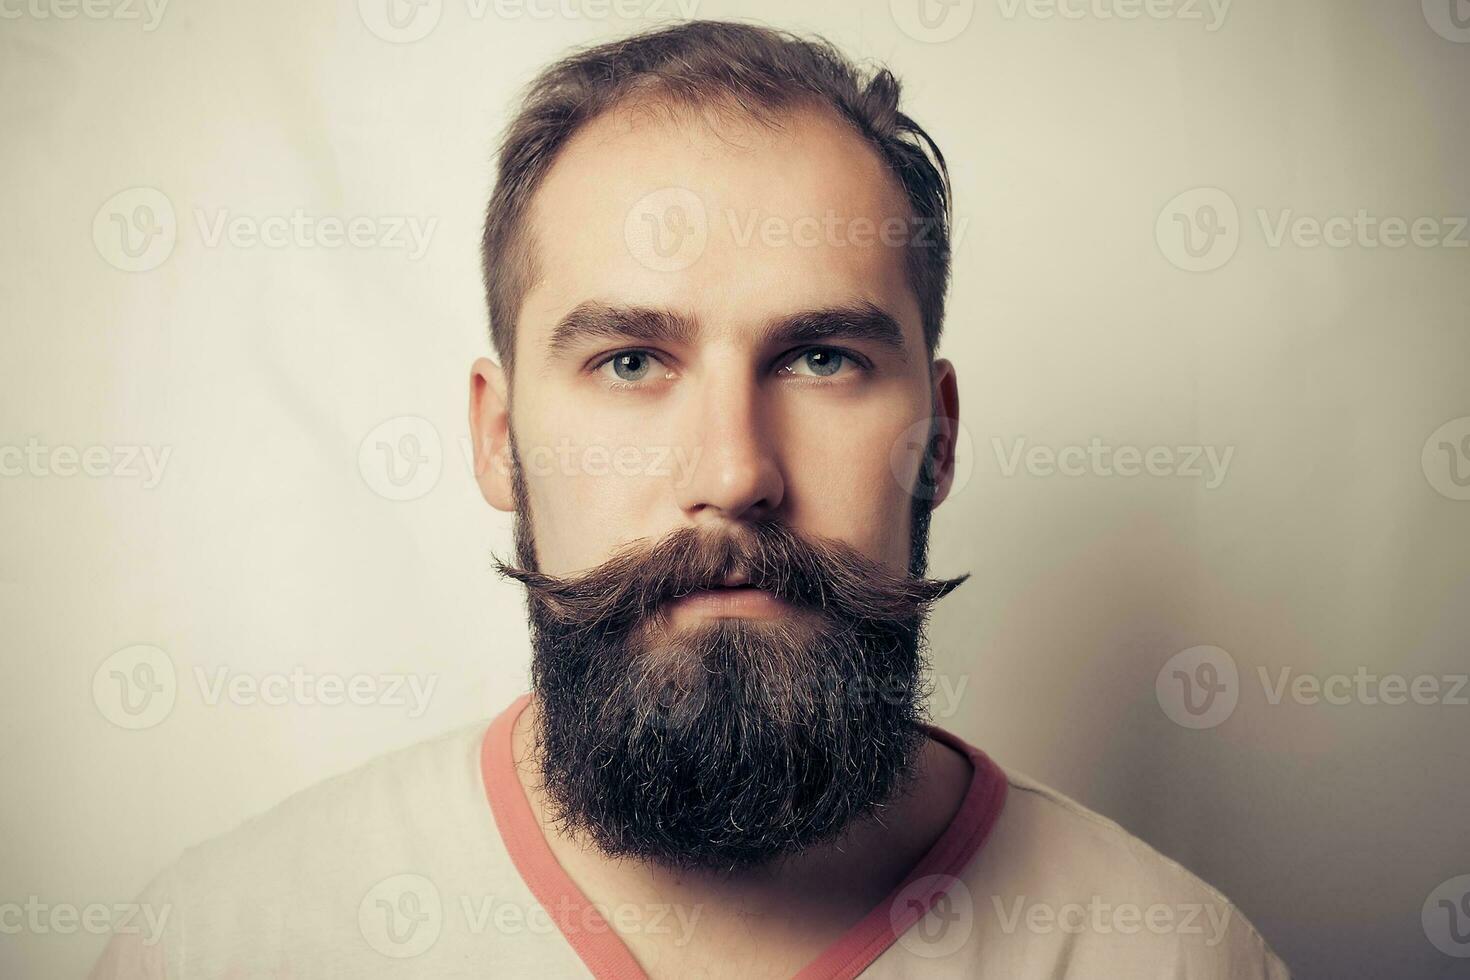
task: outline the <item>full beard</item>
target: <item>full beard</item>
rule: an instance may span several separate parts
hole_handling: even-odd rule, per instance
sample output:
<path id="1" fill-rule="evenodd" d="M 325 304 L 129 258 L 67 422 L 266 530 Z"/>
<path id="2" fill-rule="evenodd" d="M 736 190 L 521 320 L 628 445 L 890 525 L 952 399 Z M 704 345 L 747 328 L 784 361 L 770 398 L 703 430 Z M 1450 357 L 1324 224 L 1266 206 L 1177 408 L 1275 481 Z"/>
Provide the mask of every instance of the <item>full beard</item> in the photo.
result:
<path id="1" fill-rule="evenodd" d="M 501 572 L 527 585 L 533 649 L 532 680 L 537 709 L 532 752 L 553 823 L 571 837 L 585 836 L 607 857 L 639 859 L 680 870 L 728 872 L 765 865 L 836 838 L 901 795 L 912 779 L 923 744 L 928 667 L 922 630 L 928 607 L 963 581 L 898 575 L 833 539 L 808 538 L 778 524 L 752 525 L 719 537 L 695 527 L 681 527 L 650 546 L 631 546 L 590 572 L 564 579 L 536 571 L 527 509 L 519 506 L 516 527 L 518 567 L 496 562 Z M 748 573 L 751 585 L 768 590 L 794 607 L 792 615 L 774 619 L 718 618 L 675 630 L 662 609 L 667 600 L 718 584 L 736 566 Z"/>
<path id="2" fill-rule="evenodd" d="M 649 642 L 595 633 L 582 640 L 543 632 L 531 670 L 538 704 L 537 759 L 553 812 L 565 830 L 584 833 L 608 856 L 646 858 L 669 867 L 726 870 L 754 866 L 823 842 L 899 794 L 925 738 L 919 725 L 926 692 L 919 686 L 924 663 L 913 633 L 895 622 L 885 629 L 813 628 L 721 619 L 675 634 L 659 633 Z"/>

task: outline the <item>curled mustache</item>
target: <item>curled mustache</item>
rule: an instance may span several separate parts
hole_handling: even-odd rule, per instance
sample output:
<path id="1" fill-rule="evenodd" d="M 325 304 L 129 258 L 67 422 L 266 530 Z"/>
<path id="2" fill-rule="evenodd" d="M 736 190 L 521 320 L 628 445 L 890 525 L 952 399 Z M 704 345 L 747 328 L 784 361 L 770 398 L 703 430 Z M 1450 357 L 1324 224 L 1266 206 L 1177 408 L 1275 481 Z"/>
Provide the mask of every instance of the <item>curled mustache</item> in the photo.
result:
<path id="1" fill-rule="evenodd" d="M 840 541 L 820 536 L 803 536 L 779 523 L 762 523 L 723 532 L 692 526 L 679 527 L 651 545 L 644 538 L 631 542 L 599 566 L 579 575 L 559 577 L 494 560 L 497 571 L 526 585 L 531 601 L 560 626 L 575 631 L 618 629 L 653 614 L 663 603 L 698 591 L 719 588 L 732 573 L 745 576 L 743 585 L 765 590 L 796 607 L 872 621 L 909 620 L 969 578 L 929 579 L 896 573 Z"/>

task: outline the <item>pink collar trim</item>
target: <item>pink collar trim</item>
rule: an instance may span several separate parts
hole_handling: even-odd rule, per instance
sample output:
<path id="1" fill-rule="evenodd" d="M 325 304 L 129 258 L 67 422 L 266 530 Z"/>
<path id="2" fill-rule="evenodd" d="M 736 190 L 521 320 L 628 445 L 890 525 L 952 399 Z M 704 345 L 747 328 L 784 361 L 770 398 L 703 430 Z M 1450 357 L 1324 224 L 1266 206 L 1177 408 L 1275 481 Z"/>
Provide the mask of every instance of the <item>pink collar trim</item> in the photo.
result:
<path id="1" fill-rule="evenodd" d="M 534 896 L 555 920 L 563 935 L 593 975 L 600 980 L 647 980 L 646 973 L 613 929 L 560 866 L 545 839 L 515 771 L 511 736 L 516 721 L 531 699 L 524 693 L 492 721 L 481 743 L 481 769 L 488 802 L 511 859 Z M 797 974 L 795 980 L 847 980 L 858 976 L 942 897 L 950 884 L 981 848 L 1003 808 L 1007 786 L 1006 775 L 987 755 L 949 732 L 925 725 L 927 735 L 965 755 L 975 769 L 969 787 L 950 825 L 897 887 L 878 905 Z M 901 895 L 905 899 L 901 907 L 894 905 Z"/>

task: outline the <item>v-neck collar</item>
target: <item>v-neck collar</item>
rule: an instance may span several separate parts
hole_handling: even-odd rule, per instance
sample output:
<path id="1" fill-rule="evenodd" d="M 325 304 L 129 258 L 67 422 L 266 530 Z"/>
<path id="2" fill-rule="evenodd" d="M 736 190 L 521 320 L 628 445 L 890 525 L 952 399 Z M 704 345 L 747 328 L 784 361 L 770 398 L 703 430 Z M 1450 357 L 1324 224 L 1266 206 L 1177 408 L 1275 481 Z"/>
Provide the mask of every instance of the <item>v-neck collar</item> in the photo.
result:
<path id="1" fill-rule="evenodd" d="M 925 725 L 926 735 L 967 756 L 973 767 L 971 782 L 951 822 L 927 852 L 888 896 L 801 970 L 792 980 L 845 980 L 858 976 L 941 898 L 948 887 L 980 849 L 1004 806 L 1007 782 L 1004 772 L 984 753 L 941 728 Z M 481 772 L 489 805 L 510 857 L 531 892 L 546 910 L 565 909 L 567 919 L 582 926 L 567 932 L 559 916 L 551 916 L 566 939 L 596 979 L 603 980 L 648 980 L 647 974 L 611 926 L 561 867 L 543 834 L 515 770 L 512 743 L 514 724 L 530 701 L 530 692 L 518 696 L 487 728 L 481 747 Z"/>

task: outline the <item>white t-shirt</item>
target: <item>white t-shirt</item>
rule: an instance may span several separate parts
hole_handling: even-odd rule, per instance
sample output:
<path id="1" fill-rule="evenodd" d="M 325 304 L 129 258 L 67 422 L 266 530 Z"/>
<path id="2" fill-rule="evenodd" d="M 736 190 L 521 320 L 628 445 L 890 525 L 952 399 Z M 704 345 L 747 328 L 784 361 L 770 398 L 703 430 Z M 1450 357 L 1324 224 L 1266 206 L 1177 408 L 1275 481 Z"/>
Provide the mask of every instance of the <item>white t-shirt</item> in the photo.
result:
<path id="1" fill-rule="evenodd" d="M 91 975 L 95 978 L 490 978 L 637 978 L 645 975 L 619 935 L 642 930 L 697 950 L 699 909 L 670 904 L 603 907 L 589 903 L 553 858 L 511 765 L 510 732 L 529 696 L 523 695 L 487 727 L 481 723 L 382 757 L 302 792 L 228 834 L 187 850 L 143 891 L 138 932 L 116 935 Z M 1115 824 L 1026 777 L 999 769 L 986 755 L 947 732 L 931 727 L 928 734 L 967 755 L 975 769 L 971 786 L 950 826 L 894 893 L 798 974 L 801 980 L 821 978 L 1167 978 L 1288 978 L 1287 968 L 1225 897 Z"/>

